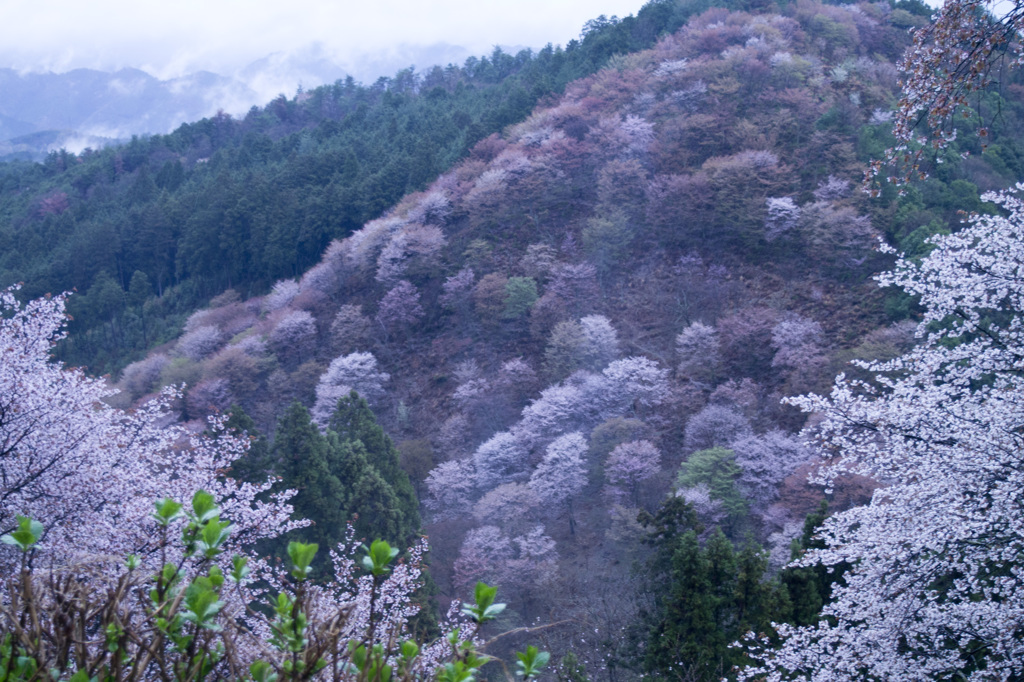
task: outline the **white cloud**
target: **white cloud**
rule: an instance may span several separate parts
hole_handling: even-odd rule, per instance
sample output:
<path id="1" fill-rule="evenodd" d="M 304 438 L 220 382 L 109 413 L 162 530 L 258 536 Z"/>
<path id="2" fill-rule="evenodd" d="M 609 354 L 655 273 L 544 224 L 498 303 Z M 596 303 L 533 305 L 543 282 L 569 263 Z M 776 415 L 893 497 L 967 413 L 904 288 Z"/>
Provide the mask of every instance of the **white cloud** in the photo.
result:
<path id="1" fill-rule="evenodd" d="M 371 3 L 360 0 L 294 0 L 284 3 L 274 0 L 91 0 L 6 0 L 0 31 L 0 65 L 21 69 L 62 71 L 82 67 L 110 70 L 127 66 L 141 68 L 164 80 L 201 69 L 231 75 L 251 62 L 276 52 L 292 52 L 317 42 L 340 63 L 403 44 L 424 46 L 441 43 L 463 46 L 473 54 L 488 53 L 493 45 L 527 45 L 538 48 L 549 42 L 561 45 L 578 36 L 584 22 L 601 14 L 623 16 L 638 11 L 644 0 L 377 0 Z"/>

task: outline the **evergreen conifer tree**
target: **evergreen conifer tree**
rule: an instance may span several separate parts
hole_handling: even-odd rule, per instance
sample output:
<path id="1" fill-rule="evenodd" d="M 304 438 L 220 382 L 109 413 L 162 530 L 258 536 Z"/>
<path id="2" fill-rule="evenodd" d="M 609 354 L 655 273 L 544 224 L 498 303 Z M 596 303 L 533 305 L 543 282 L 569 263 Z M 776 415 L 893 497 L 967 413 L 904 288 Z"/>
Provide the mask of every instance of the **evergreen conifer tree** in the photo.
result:
<path id="1" fill-rule="evenodd" d="M 273 462 L 270 442 L 258 429 L 253 419 L 239 405 L 233 405 L 228 412 L 229 417 L 225 424 L 227 431 L 249 438 L 249 448 L 244 457 L 237 460 L 232 464 L 230 475 L 238 481 L 253 483 L 264 481 L 273 469 Z"/>
<path id="2" fill-rule="evenodd" d="M 719 680 L 747 661 L 742 650 L 730 646 L 751 631 L 771 637 L 775 633 L 770 623 L 788 618 L 790 612 L 785 587 L 776 580 L 764 580 L 768 564 L 766 553 L 752 543 L 738 553 L 721 528 L 714 528 L 702 545 L 698 535 L 700 528 L 691 506 L 678 497 L 670 497 L 654 515 L 642 514 L 640 522 L 648 528 L 647 543 L 655 547 L 648 557 L 647 576 L 649 587 L 655 598 L 656 609 L 649 620 L 643 666 L 646 673 L 660 677 L 706 681 Z"/>
<path id="3" fill-rule="evenodd" d="M 408 477 L 400 467 L 397 450 L 378 424 L 365 401 L 354 392 L 341 400 L 326 433 L 321 433 L 307 409 L 297 402 L 293 403 L 279 421 L 272 448 L 263 456 L 256 438 L 257 452 L 240 470 L 240 476 L 256 477 L 270 469 L 280 477 L 279 489 L 296 489 L 292 502 L 296 518 L 310 519 L 314 525 L 294 532 L 305 541 L 332 548 L 345 539 L 348 523 L 352 524 L 358 539 L 368 542 L 378 539 L 409 546 L 416 542 L 420 527 L 417 498 Z M 236 429 L 247 431 L 253 427 L 252 421 L 240 411 L 231 418 Z M 283 550 L 283 545 L 272 547 L 275 554 Z"/>
<path id="4" fill-rule="evenodd" d="M 736 613 L 737 601 L 738 566 L 733 546 L 720 527 L 716 527 L 707 542 L 704 550 L 713 600 L 714 628 L 707 633 L 706 642 L 708 653 L 713 653 L 716 660 L 722 661 L 727 653 L 726 648 L 731 641 L 726 640 L 728 630 L 733 630 L 737 623 Z"/>
<path id="5" fill-rule="evenodd" d="M 691 675 L 710 664 L 717 650 L 715 643 L 721 637 L 715 622 L 713 589 L 709 563 L 694 531 L 689 530 L 679 538 L 677 547 L 672 556 L 671 581 L 659 618 L 649 634 L 645 668 L 648 672 L 668 672 L 674 670 Z M 688 670 L 678 671 L 684 665 Z"/>
<path id="6" fill-rule="evenodd" d="M 365 501 L 366 509 L 354 502 L 353 511 L 361 515 L 374 508 L 382 514 L 380 524 L 390 528 L 395 536 L 380 535 L 395 544 L 408 545 L 415 541 L 420 529 L 419 504 L 414 488 L 405 471 L 401 468 L 398 450 L 377 422 L 365 399 L 361 398 L 355 390 L 340 400 L 327 428 L 337 434 L 340 445 L 349 447 L 355 453 L 362 453 L 367 466 L 372 468 L 377 475 L 364 481 L 351 478 L 353 490 L 360 490 L 355 496 Z M 362 518 L 357 528 L 366 527 Z"/>
<path id="7" fill-rule="evenodd" d="M 401 503 L 391 487 L 373 467 L 366 466 L 359 477 L 352 482 L 351 496 L 351 509 L 353 513 L 353 523 L 357 536 L 368 542 L 378 538 L 400 537 L 404 539 L 410 535 L 406 517 L 401 508 Z M 358 457 L 362 454 L 353 447 L 354 456 Z"/>
<path id="8" fill-rule="evenodd" d="M 316 542 L 322 547 L 333 547 L 344 538 L 347 520 L 348 493 L 331 466 L 331 460 L 337 460 L 329 439 L 322 435 L 312 420 L 307 409 L 296 401 L 292 403 L 279 421 L 273 444 L 272 454 L 281 480 L 280 488 L 297 490 L 292 500 L 295 517 L 310 519 L 314 525 L 295 532 L 307 542 Z"/>
<path id="9" fill-rule="evenodd" d="M 781 573 L 780 580 L 786 587 L 791 603 L 791 614 L 779 619 L 797 625 L 810 625 L 817 622 L 822 608 L 831 595 L 833 584 L 840 580 L 849 566 L 843 563 L 837 570 L 830 570 L 821 565 L 810 567 L 788 567 Z M 792 542 L 792 559 L 797 559 L 810 549 L 821 549 L 825 544 L 814 535 L 828 516 L 828 504 L 824 499 L 816 511 L 808 515 L 805 521 L 801 537 Z"/>

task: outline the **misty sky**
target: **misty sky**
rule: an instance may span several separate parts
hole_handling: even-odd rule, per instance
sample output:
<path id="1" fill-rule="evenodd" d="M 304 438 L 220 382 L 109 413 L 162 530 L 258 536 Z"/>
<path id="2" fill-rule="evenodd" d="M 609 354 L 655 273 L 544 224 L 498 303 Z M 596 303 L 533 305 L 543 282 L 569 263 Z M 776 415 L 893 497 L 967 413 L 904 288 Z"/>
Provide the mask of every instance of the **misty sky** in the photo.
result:
<path id="1" fill-rule="evenodd" d="M 440 43 L 463 46 L 473 54 L 487 53 L 495 45 L 540 47 L 549 42 L 563 44 L 578 36 L 584 22 L 601 14 L 623 16 L 636 13 L 645 0 L 249 0 L 3 0 L 0 15 L 0 66 L 35 71 L 50 70 L 58 72 L 81 67 L 111 70 L 128 66 L 141 68 L 163 79 L 203 69 L 227 75 L 270 53 L 294 51 L 319 42 L 321 51 L 343 61 L 368 53 L 385 52 L 400 45 L 429 45 Z"/>

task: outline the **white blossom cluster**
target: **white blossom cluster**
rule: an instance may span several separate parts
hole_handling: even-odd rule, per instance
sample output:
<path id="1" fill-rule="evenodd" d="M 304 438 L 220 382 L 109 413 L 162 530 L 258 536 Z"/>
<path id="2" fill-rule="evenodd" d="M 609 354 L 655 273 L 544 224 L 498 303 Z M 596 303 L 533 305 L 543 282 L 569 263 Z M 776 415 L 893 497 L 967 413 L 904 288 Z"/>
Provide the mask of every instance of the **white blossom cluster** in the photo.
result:
<path id="1" fill-rule="evenodd" d="M 133 551 L 148 561 L 156 540 L 150 517 L 154 500 L 167 497 L 188 502 L 197 490 L 205 489 L 223 501 L 224 513 L 237 525 L 233 537 L 244 545 L 303 524 L 290 521 L 291 507 L 283 502 L 291 493 L 263 502 L 256 499 L 271 486 L 239 483 L 223 475 L 248 447 L 247 441 L 222 432 L 215 438 L 192 434 L 178 426 L 166 426 L 169 401 L 178 395 L 172 390 L 130 412 L 108 407 L 103 400 L 114 393 L 104 382 L 49 360 L 50 346 L 63 336 L 64 300 L 62 296 L 19 304 L 12 289 L 0 291 L 0 532 L 14 528 L 16 515 L 26 515 L 43 524 L 45 531 L 38 559 L 55 565 L 113 557 L 117 562 Z M 222 424 L 213 421 L 209 430 L 217 434 Z M 2 561 L 14 560 L 13 553 L 4 553 Z M 0 563 L 0 574 L 9 567 Z"/>
<path id="2" fill-rule="evenodd" d="M 1007 216 L 975 216 L 960 233 L 934 238 L 935 250 L 919 264 L 901 257 L 894 270 L 877 278 L 883 285 L 900 287 L 919 298 L 925 313 L 918 329 L 920 346 L 889 362 L 862 365 L 876 373 L 876 385 L 838 378 L 830 397 L 807 396 L 791 401 L 808 412 L 823 412 L 826 418 L 814 435 L 831 463 L 822 470 L 824 483 L 845 472 L 868 475 L 883 483 L 870 504 L 831 516 L 820 531 L 826 548 L 808 553 L 800 564 L 852 565 L 816 627 L 781 627 L 783 646 L 759 652 L 762 666 L 746 670 L 742 679 L 850 680 L 855 679 L 930 680 L 938 679 L 997 680 L 1019 679 L 1024 672 L 1024 357 L 1024 202 L 1007 193 L 983 197 L 1001 206 Z"/>

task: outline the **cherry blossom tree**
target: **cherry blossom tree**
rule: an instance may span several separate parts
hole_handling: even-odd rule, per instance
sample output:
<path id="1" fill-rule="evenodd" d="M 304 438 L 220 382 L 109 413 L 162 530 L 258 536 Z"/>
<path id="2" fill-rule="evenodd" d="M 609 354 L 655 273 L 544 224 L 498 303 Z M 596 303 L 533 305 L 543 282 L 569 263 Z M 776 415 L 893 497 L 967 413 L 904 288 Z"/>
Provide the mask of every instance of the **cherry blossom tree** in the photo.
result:
<path id="1" fill-rule="evenodd" d="M 479 446 L 473 454 L 477 486 L 484 491 L 503 483 L 526 479 L 529 473 L 526 471 L 528 451 L 517 437 L 509 432 L 500 432 Z"/>
<path id="2" fill-rule="evenodd" d="M 454 564 L 454 583 L 461 589 L 467 589 L 477 580 L 482 579 L 498 584 L 523 598 L 527 598 L 534 589 L 548 585 L 556 575 L 557 561 L 554 541 L 546 534 L 543 526 L 535 526 L 521 535 L 513 536 L 493 525 L 485 525 L 468 532 L 460 549 L 459 555 Z"/>
<path id="3" fill-rule="evenodd" d="M 463 541 L 458 557 L 454 563 L 454 583 L 460 589 L 467 589 L 478 576 L 486 576 L 486 579 L 496 582 L 507 576 L 506 564 L 514 557 L 514 550 L 510 538 L 497 526 L 485 525 L 469 531 Z"/>
<path id="4" fill-rule="evenodd" d="M 618 335 L 605 315 L 587 315 L 578 321 L 565 321 L 557 324 L 551 334 L 551 339 L 545 352 L 545 363 L 552 374 L 564 376 L 574 370 L 580 369 L 597 371 L 602 369 L 618 356 Z"/>
<path id="5" fill-rule="evenodd" d="M 685 429 L 684 442 L 687 450 L 701 450 L 711 448 L 715 446 L 726 446 L 734 440 L 751 434 L 750 422 L 741 414 L 723 405 L 710 404 L 689 419 Z"/>
<path id="6" fill-rule="evenodd" d="M 459 384 L 452 396 L 454 401 L 466 413 L 487 394 L 491 391 L 491 382 L 484 377 L 481 369 L 474 358 L 458 363 L 452 372 Z"/>
<path id="7" fill-rule="evenodd" d="M 568 515 L 570 526 L 570 533 L 575 534 L 575 522 L 572 504 L 587 483 L 585 458 L 588 450 L 587 442 L 579 431 L 558 437 L 547 447 L 544 458 L 531 475 L 529 485 L 542 501 L 554 507 L 564 507 Z"/>
<path id="8" fill-rule="evenodd" d="M 380 301 L 377 314 L 375 319 L 387 333 L 407 327 L 418 321 L 422 316 L 424 311 L 420 303 L 420 295 L 415 286 L 405 279 L 395 285 Z"/>
<path id="9" fill-rule="evenodd" d="M 451 213 L 451 203 L 447 195 L 443 191 L 435 190 L 427 193 L 414 208 L 409 211 L 407 217 L 410 221 L 424 225 L 432 225 L 443 226 L 446 222 Z"/>
<path id="10" fill-rule="evenodd" d="M 613 361 L 600 374 L 583 371 L 576 372 L 563 382 L 548 387 L 529 405 L 523 409 L 521 419 L 512 429 L 525 441 L 543 440 L 574 429 L 588 429 L 607 419 L 628 414 L 634 415 L 639 411 L 660 405 L 669 399 L 668 371 L 647 358 L 636 356 Z"/>
<path id="11" fill-rule="evenodd" d="M 178 355 L 186 357 L 194 361 L 202 360 L 219 348 L 224 341 L 224 335 L 219 328 L 213 325 L 203 325 L 183 335 L 178 341 L 175 347 L 175 351 Z"/>
<path id="12" fill-rule="evenodd" d="M 522 525 L 530 511 L 540 505 L 540 499 L 534 490 L 526 483 L 513 482 L 500 485 L 483 496 L 473 507 L 473 516 L 480 522 L 486 524 L 497 524 L 506 529 L 516 528 Z"/>
<path id="13" fill-rule="evenodd" d="M 850 206 L 838 205 L 828 201 L 818 201 L 802 206 L 799 228 L 806 252 L 816 264 L 827 265 L 831 264 L 847 268 L 860 265 L 867 257 L 877 237 L 872 227 L 869 215 L 860 215 Z"/>
<path id="14" fill-rule="evenodd" d="M 618 127 L 629 153 L 636 155 L 643 155 L 655 139 L 654 126 L 641 117 L 629 114 Z"/>
<path id="15" fill-rule="evenodd" d="M 425 480 L 428 494 L 424 504 L 433 512 L 438 520 L 458 517 L 471 509 L 476 490 L 475 479 L 475 469 L 472 459 L 468 460 L 451 460 L 441 463 L 430 472 Z"/>
<path id="16" fill-rule="evenodd" d="M 641 356 L 633 356 L 611 362 L 601 373 L 606 384 L 607 390 L 606 394 L 610 402 L 621 410 L 628 410 L 635 414 L 642 409 L 649 409 L 662 404 L 669 399 L 668 370 L 660 367 L 656 362 Z M 607 413 L 606 417 L 615 416 Z"/>
<path id="17" fill-rule="evenodd" d="M 316 346 L 316 325 L 315 320 L 309 312 L 304 310 L 292 310 L 280 319 L 274 329 L 269 336 L 269 340 L 273 349 L 279 360 L 288 365 L 293 366 L 313 357 Z"/>
<path id="18" fill-rule="evenodd" d="M 265 312 L 271 312 L 286 307 L 300 292 L 300 284 L 294 280 L 281 280 L 274 284 L 271 291 L 263 300 L 262 306 Z"/>
<path id="19" fill-rule="evenodd" d="M 692 506 L 698 517 L 707 529 L 704 534 L 710 533 L 710 529 L 722 523 L 728 516 L 723 501 L 714 497 L 707 483 L 702 482 L 693 486 L 677 489 L 676 496 L 684 499 L 686 503 Z"/>
<path id="20" fill-rule="evenodd" d="M 446 242 L 442 231 L 437 226 L 410 223 L 394 234 L 378 256 L 375 279 L 389 286 L 402 278 L 414 265 L 420 270 L 428 270 L 436 266 L 439 254 Z"/>
<path id="21" fill-rule="evenodd" d="M 776 350 L 772 363 L 773 367 L 779 367 L 798 368 L 809 361 L 812 357 L 820 355 L 824 337 L 823 331 L 819 323 L 806 317 L 794 314 L 786 317 L 776 324 L 772 331 L 772 347 Z"/>
<path id="22" fill-rule="evenodd" d="M 1024 585 L 1020 556 L 1024 556 L 1024 514 L 1020 498 L 1024 485 L 1024 375 L 1021 371 L 1024 341 L 1024 202 L 1009 194 L 987 195 L 1006 215 L 975 216 L 960 233 L 932 238 L 936 248 L 920 262 L 901 258 L 893 271 L 877 277 L 883 285 L 900 287 L 918 297 L 925 312 L 917 331 L 921 344 L 891 361 L 861 364 L 876 375 L 873 384 L 839 377 L 829 397 L 810 395 L 791 401 L 806 411 L 824 413 L 825 421 L 813 432 L 828 459 L 819 479 L 827 484 L 846 472 L 870 476 L 883 483 L 869 504 L 830 516 L 819 531 L 824 547 L 806 553 L 799 565 L 851 565 L 816 625 L 799 628 L 780 626 L 781 647 L 759 652 L 761 665 L 747 670 L 743 679 L 784 680 L 797 675 L 814 680 L 881 679 L 920 680 L 948 679 L 1007 680 L 1024 676 Z"/>
<path id="23" fill-rule="evenodd" d="M 236 400 L 231 393 L 229 381 L 223 378 L 201 380 L 187 390 L 185 402 L 185 410 L 189 419 L 201 419 L 212 413 L 226 412 Z"/>
<path id="24" fill-rule="evenodd" d="M 470 268 L 464 268 L 455 275 L 448 277 L 442 285 L 442 293 L 439 297 L 438 301 L 444 308 L 464 313 L 470 309 L 472 303 L 471 298 L 472 291 L 475 285 L 475 272 Z"/>
<path id="25" fill-rule="evenodd" d="M 800 209 L 790 197 L 769 197 L 766 201 L 765 232 L 765 240 L 774 241 L 794 228 L 797 224 L 800 217 Z"/>
<path id="26" fill-rule="evenodd" d="M 847 197 L 851 191 L 852 185 L 849 181 L 842 178 L 838 178 L 833 175 L 829 175 L 827 180 L 821 182 L 813 193 L 815 197 L 818 201 L 831 201 Z"/>
<path id="27" fill-rule="evenodd" d="M 468 418 L 465 414 L 457 412 L 441 423 L 434 439 L 436 450 L 449 460 L 459 458 L 467 452 L 467 443 L 470 439 L 470 423 Z"/>
<path id="28" fill-rule="evenodd" d="M 556 264 L 556 254 L 554 249 L 546 244 L 538 243 L 528 245 L 525 253 L 519 261 L 519 266 L 526 275 L 540 281 L 546 280 Z"/>
<path id="29" fill-rule="evenodd" d="M 352 304 L 346 304 L 339 307 L 330 327 L 330 343 L 335 352 L 351 352 L 356 347 L 365 343 L 369 335 L 371 322 L 364 314 L 360 305 Z"/>
<path id="30" fill-rule="evenodd" d="M 679 358 L 679 363 L 677 371 L 679 376 L 696 382 L 707 383 L 713 383 L 721 364 L 721 347 L 717 331 L 712 327 L 700 322 L 694 322 L 676 336 L 676 351 Z"/>
<path id="31" fill-rule="evenodd" d="M 537 380 L 537 376 L 531 365 L 521 357 L 517 357 L 502 363 L 498 376 L 497 384 L 506 391 L 518 395 L 523 395 L 533 390 Z"/>
<path id="32" fill-rule="evenodd" d="M 171 362 L 165 354 L 153 354 L 142 360 L 130 364 L 123 370 L 119 385 L 133 400 L 137 399 L 155 390 L 159 383 L 162 370 Z"/>
<path id="33" fill-rule="evenodd" d="M 737 481 L 739 489 L 751 503 L 755 511 L 762 513 L 779 497 L 778 486 L 785 478 L 794 473 L 799 466 L 811 459 L 811 452 L 797 439 L 781 431 L 773 430 L 758 436 L 746 436 L 733 441 L 729 447 L 735 452 L 735 461 L 742 471 Z"/>
<path id="34" fill-rule="evenodd" d="M 640 487 L 643 482 L 653 477 L 660 471 L 661 453 L 655 445 L 646 439 L 619 444 L 609 455 L 605 462 L 605 476 L 614 495 L 620 498 L 628 496 L 633 507 L 640 507 Z"/>
<path id="35" fill-rule="evenodd" d="M 527 440 L 538 440 L 551 437 L 568 429 L 582 427 L 587 423 L 586 412 L 594 406 L 588 403 L 586 393 L 577 385 L 566 382 L 550 386 L 541 391 L 540 396 L 522 410 L 522 419 L 512 428 Z"/>
<path id="36" fill-rule="evenodd" d="M 886 152 L 886 159 L 873 162 L 869 175 L 880 176 L 887 162 L 895 164 L 895 173 L 887 178 L 894 182 L 907 182 L 924 176 L 920 163 L 926 149 L 943 147 L 955 138 L 954 116 L 968 105 L 968 96 L 992 84 L 999 63 L 1018 67 L 1022 58 L 1020 32 L 1024 25 L 1024 4 L 1018 1 L 1000 3 L 993 0 L 946 0 L 929 25 L 915 31 L 913 46 L 906 53 L 899 67 L 905 73 L 902 98 L 897 109 L 893 128 L 896 144 Z M 919 124 L 925 120 L 931 132 L 930 139 L 918 132 Z M 988 133 L 983 126 L 978 133 L 984 138 Z"/>
<path id="37" fill-rule="evenodd" d="M 588 315 L 579 320 L 584 342 L 581 350 L 583 366 L 596 370 L 602 369 L 619 356 L 619 342 L 617 333 L 608 318 L 602 315 Z"/>
<path id="38" fill-rule="evenodd" d="M 247 441 L 222 432 L 222 419 L 209 423 L 214 437 L 191 433 L 180 427 L 167 426 L 169 403 L 178 394 L 171 392 L 128 413 L 108 406 L 104 400 L 114 392 L 101 380 L 89 378 L 78 369 L 67 369 L 48 358 L 52 345 L 63 336 L 65 298 L 61 296 L 19 304 L 12 289 L 0 292 L 0 533 L 15 529 L 18 514 L 30 517 L 45 527 L 37 561 L 62 563 L 138 553 L 148 563 L 155 543 L 149 522 L 153 501 L 168 495 L 189 500 L 199 489 L 210 491 L 221 499 L 237 525 L 236 538 L 243 545 L 296 527 L 289 519 L 288 493 L 265 502 L 257 500 L 271 485 L 240 484 L 222 474 L 247 450 Z"/>
<path id="39" fill-rule="evenodd" d="M 314 419 L 318 424 L 326 425 L 333 414 L 339 399 L 347 395 L 353 390 L 369 401 L 377 400 L 384 395 L 384 385 L 390 378 L 389 374 L 378 369 L 377 361 L 373 354 L 368 352 L 356 352 L 348 355 L 341 356 L 332 361 L 326 372 L 322 375 L 316 388 L 317 400 L 312 411 Z"/>
<path id="40" fill-rule="evenodd" d="M 772 348 L 776 350 L 772 360 L 772 367 L 783 371 L 789 383 L 789 394 L 814 389 L 814 381 L 819 378 L 828 359 L 823 348 L 825 336 L 819 322 L 794 314 L 785 317 L 776 324 L 772 331 Z"/>

